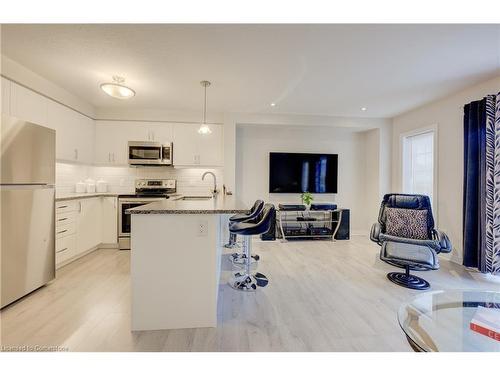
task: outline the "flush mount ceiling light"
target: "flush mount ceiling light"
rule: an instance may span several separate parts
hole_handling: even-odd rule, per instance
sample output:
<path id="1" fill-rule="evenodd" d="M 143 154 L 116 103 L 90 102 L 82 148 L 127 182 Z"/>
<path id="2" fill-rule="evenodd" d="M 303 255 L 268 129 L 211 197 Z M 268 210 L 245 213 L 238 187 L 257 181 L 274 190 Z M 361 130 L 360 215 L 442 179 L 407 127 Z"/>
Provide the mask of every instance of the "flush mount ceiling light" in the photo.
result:
<path id="1" fill-rule="evenodd" d="M 361 111 L 365 111 L 368 109 L 366 107 L 362 107 L 361 110 Z"/>
<path id="2" fill-rule="evenodd" d="M 107 94 L 112 97 L 119 99 L 127 99 L 131 98 L 135 95 L 135 91 L 128 87 L 124 85 L 125 79 L 119 76 L 112 76 L 113 82 L 109 83 L 104 83 L 100 85 L 100 88 Z"/>
<path id="3" fill-rule="evenodd" d="M 276 106 L 276 102 L 275 104 L 274 102 L 270 104 L 271 107 L 275 107 Z"/>
<path id="4" fill-rule="evenodd" d="M 200 134 L 209 134 L 212 132 L 210 128 L 206 122 L 206 115 L 207 99 L 207 95 L 206 90 L 207 92 L 207 87 L 211 85 L 212 84 L 208 81 L 204 80 L 199 83 L 204 87 L 204 104 L 203 117 L 203 121 L 200 126 L 198 130 L 199 135 Z"/>

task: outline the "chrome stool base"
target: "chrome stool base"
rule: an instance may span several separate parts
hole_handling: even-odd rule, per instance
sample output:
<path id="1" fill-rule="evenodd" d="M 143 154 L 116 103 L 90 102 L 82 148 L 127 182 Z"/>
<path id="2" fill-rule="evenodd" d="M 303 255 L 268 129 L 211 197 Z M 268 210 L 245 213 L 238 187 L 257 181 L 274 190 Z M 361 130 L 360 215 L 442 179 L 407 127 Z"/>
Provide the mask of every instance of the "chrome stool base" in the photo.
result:
<path id="1" fill-rule="evenodd" d="M 230 257 L 231 261 L 233 265 L 243 267 L 245 266 L 247 262 L 247 258 L 246 254 L 242 253 L 232 253 Z M 253 264 L 259 261 L 260 258 L 259 255 L 251 255 L 251 263 Z"/>
<path id="2" fill-rule="evenodd" d="M 258 287 L 263 287 L 267 286 L 268 282 L 269 282 L 266 276 L 258 272 L 252 275 L 247 273 L 243 272 L 236 272 L 233 276 L 229 282 L 229 284 L 232 288 L 236 290 L 249 292 L 256 291 Z"/>

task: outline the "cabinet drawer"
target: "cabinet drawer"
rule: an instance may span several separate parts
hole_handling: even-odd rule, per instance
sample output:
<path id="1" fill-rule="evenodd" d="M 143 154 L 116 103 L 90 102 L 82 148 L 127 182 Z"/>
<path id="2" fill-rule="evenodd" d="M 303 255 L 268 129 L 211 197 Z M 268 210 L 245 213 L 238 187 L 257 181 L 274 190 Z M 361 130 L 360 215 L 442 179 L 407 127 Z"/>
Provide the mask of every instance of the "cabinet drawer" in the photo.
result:
<path id="1" fill-rule="evenodd" d="M 80 206 L 80 202 L 75 200 L 76 201 L 66 201 L 56 202 L 56 214 L 67 212 L 69 212 L 78 211 Z"/>
<path id="2" fill-rule="evenodd" d="M 75 256 L 76 252 L 76 235 L 71 235 L 56 240 L 56 265 L 57 265 Z"/>
<path id="3" fill-rule="evenodd" d="M 77 213 L 76 211 L 72 211 L 68 212 L 58 212 L 56 215 L 56 228 L 60 227 L 60 226 L 75 222 L 76 217 Z"/>
<path id="4" fill-rule="evenodd" d="M 75 234 L 76 230 L 76 222 L 66 224 L 57 226 L 56 229 L 56 239 L 57 239 L 71 235 Z"/>

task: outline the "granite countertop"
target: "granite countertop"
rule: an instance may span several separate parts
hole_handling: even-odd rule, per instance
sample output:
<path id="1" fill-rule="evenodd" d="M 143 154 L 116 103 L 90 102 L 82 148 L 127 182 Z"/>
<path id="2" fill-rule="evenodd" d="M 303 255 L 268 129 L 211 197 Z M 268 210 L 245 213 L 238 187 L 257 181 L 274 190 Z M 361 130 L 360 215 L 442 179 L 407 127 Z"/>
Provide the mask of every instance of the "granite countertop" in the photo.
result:
<path id="1" fill-rule="evenodd" d="M 66 193 L 56 194 L 55 200 L 56 202 L 77 199 L 81 199 L 104 196 L 105 197 L 116 197 L 122 194 L 118 193 L 107 192 L 105 193 Z"/>
<path id="2" fill-rule="evenodd" d="M 247 213 L 249 212 L 249 207 L 245 205 L 233 196 L 226 196 L 221 195 L 207 200 L 182 200 L 182 196 L 176 199 L 172 199 L 157 201 L 138 207 L 127 210 L 126 213 L 133 214 L 224 214 Z"/>

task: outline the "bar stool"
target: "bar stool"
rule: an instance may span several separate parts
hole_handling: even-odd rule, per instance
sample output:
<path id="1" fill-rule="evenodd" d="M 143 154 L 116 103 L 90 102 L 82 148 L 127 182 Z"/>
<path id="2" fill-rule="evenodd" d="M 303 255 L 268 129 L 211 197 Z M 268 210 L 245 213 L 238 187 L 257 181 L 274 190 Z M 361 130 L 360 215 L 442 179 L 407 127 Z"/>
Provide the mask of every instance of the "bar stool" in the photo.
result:
<path id="1" fill-rule="evenodd" d="M 243 249 L 246 259 L 251 259 L 251 236 L 258 235 L 265 233 L 269 230 L 275 210 L 274 204 L 265 204 L 262 210 L 260 217 L 253 220 L 254 221 L 235 222 L 230 227 L 230 232 L 243 237 Z M 251 272 L 251 261 L 245 261 L 245 268 L 233 274 L 233 276 L 229 282 L 232 288 L 242 291 L 255 291 L 259 287 L 264 287 L 268 284 L 268 280 L 266 276 L 258 272 L 253 274 Z"/>
<path id="2" fill-rule="evenodd" d="M 234 215 L 229 218 L 229 225 L 230 225 L 236 222 L 241 222 L 254 219 L 258 217 L 262 210 L 264 203 L 262 200 L 256 200 L 254 204 L 251 209 L 249 214 L 238 214 Z M 246 261 L 245 254 L 235 252 L 231 254 L 231 260 L 234 264 L 239 265 L 243 265 Z M 229 242 L 223 247 L 229 248 L 233 248 L 238 247 L 237 239 L 237 235 L 233 233 L 230 233 Z M 254 260 L 256 261 L 260 258 L 256 255 L 253 256 Z"/>

